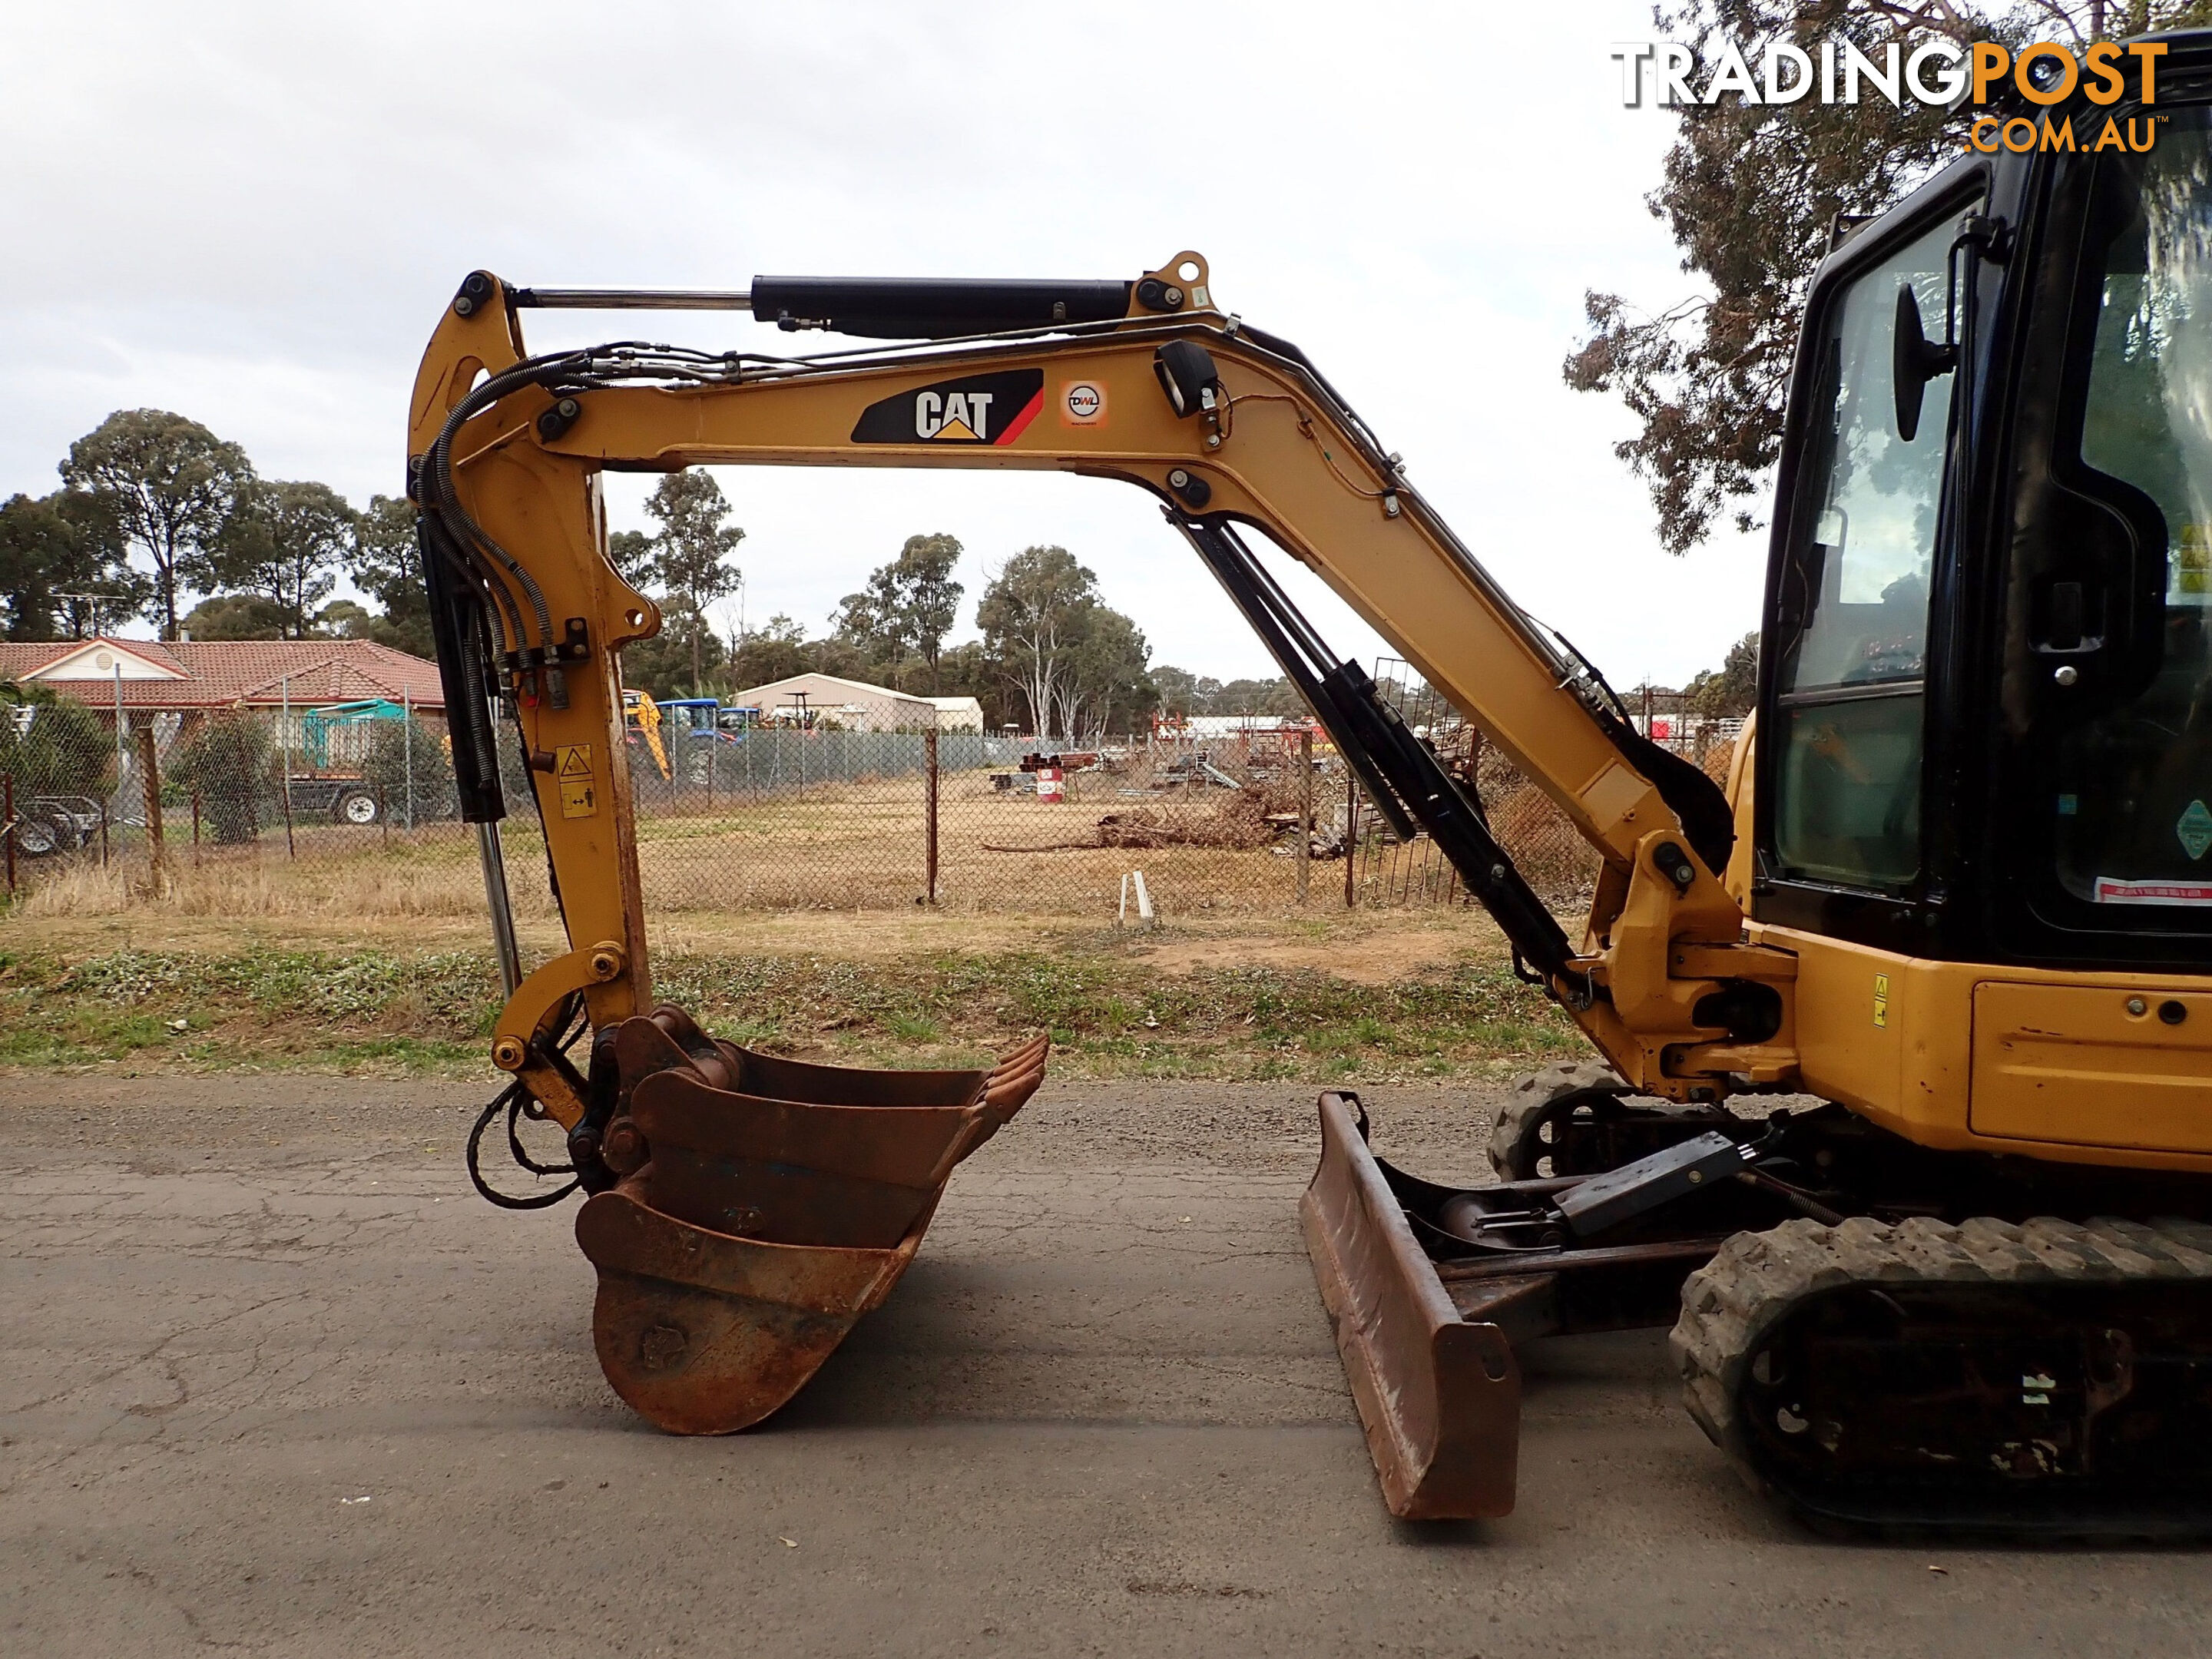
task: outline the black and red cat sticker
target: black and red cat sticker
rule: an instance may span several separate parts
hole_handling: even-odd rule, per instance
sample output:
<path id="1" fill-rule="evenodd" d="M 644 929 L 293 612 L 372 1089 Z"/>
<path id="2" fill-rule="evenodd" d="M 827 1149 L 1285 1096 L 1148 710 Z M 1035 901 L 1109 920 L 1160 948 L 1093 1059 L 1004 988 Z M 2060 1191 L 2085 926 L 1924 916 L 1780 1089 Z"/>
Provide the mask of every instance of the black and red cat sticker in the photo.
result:
<path id="1" fill-rule="evenodd" d="M 1042 408 L 1043 371 L 1035 368 L 993 373 L 945 381 L 878 401 L 863 410 L 851 434 L 852 442 L 878 444 L 944 443 L 995 446 L 1011 445 L 1036 416 Z"/>

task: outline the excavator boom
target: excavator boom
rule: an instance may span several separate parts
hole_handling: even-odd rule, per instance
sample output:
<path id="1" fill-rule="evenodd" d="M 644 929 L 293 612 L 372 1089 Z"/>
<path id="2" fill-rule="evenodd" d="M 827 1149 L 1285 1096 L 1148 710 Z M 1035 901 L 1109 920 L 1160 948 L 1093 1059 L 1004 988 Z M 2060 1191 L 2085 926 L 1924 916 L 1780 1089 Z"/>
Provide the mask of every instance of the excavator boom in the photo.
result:
<path id="1" fill-rule="evenodd" d="M 574 951 L 501 1021 L 494 1058 L 538 1083 L 548 1077 L 529 1047 L 560 997 L 580 989 L 597 1019 L 634 1012 L 650 999 L 617 708 L 619 649 L 657 627 L 657 611 L 605 563 L 595 481 L 600 471 L 738 464 L 1048 469 L 1120 480 L 1152 494 L 1308 694 L 1389 816 L 1436 835 L 1529 965 L 1632 1082 L 1668 1097 L 1717 1098 L 1736 1078 L 1766 1082 L 1787 1073 L 1786 957 L 1741 944 L 1742 911 L 1720 884 L 1734 832 L 1725 799 L 1701 772 L 1643 738 L 1594 671 L 1512 604 L 1300 351 L 1213 308 L 1204 259 L 1187 253 L 1127 284 L 916 283 L 767 278 L 745 295 L 635 295 L 640 303 L 775 304 L 779 321 L 830 320 L 871 332 L 930 320 L 988 331 L 897 350 L 854 349 L 798 358 L 617 344 L 530 357 L 521 343 L 521 316 L 532 304 L 623 304 L 616 292 L 509 289 L 483 272 L 471 276 L 439 327 L 416 383 L 411 460 L 428 568 L 452 650 L 453 707 L 489 710 L 505 698 L 519 719 Z M 1545 789 L 1607 866 L 1583 939 L 1571 941 L 1489 836 L 1479 807 L 1380 703 L 1358 668 L 1330 654 L 1241 538 L 1253 529 L 1325 580 Z M 456 728 L 466 815 L 483 822 L 501 813 L 488 713 Z M 1669 941 L 1706 946 L 1696 975 L 1680 975 Z M 1123 313 L 1094 319 L 1111 288 L 1123 295 Z M 604 981 L 587 972 L 594 953 L 619 966 Z M 581 1103 L 544 1101 L 565 1124 Z"/>

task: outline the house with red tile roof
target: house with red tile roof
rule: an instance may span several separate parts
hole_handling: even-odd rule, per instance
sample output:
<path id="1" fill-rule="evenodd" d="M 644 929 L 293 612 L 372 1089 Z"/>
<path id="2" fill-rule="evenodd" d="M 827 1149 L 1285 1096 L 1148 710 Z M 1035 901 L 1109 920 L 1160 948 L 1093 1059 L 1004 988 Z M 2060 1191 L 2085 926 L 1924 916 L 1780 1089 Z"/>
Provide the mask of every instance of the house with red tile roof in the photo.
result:
<path id="1" fill-rule="evenodd" d="M 353 640 L 160 641 L 102 638 L 86 641 L 0 643 L 0 679 L 44 687 L 106 712 L 120 702 L 126 712 L 191 714 L 239 708 L 301 710 L 338 703 L 383 698 L 434 716 L 444 713 L 442 685 L 434 663 L 373 641 Z"/>

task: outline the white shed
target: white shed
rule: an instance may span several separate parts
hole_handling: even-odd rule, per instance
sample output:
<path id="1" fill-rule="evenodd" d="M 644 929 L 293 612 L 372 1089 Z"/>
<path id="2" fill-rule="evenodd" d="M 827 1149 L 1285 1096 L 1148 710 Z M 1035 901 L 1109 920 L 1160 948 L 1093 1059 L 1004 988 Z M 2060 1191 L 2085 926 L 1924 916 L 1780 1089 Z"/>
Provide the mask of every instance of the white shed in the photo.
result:
<path id="1" fill-rule="evenodd" d="M 942 732 L 960 732 L 981 733 L 983 729 L 983 714 L 979 700 L 972 696 L 933 696 L 927 700 L 937 708 L 939 729 Z"/>
<path id="2" fill-rule="evenodd" d="M 933 698 L 818 672 L 807 672 L 734 693 L 725 702 L 759 708 L 763 721 L 793 724 L 811 723 L 860 731 L 981 730 L 981 705 L 973 698 Z"/>

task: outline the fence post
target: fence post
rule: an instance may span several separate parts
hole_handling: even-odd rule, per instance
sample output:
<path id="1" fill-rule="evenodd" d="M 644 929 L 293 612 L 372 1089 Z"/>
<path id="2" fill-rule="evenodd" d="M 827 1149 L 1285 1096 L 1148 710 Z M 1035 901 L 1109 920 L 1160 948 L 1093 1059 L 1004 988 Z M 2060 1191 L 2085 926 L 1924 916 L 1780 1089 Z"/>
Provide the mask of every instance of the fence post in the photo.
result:
<path id="1" fill-rule="evenodd" d="M 152 897 L 161 898 L 166 888 L 165 855 L 158 757 L 155 733 L 150 719 L 139 734 Z"/>
<path id="2" fill-rule="evenodd" d="M 938 731 L 932 729 L 924 732 L 925 794 L 926 896 L 928 906 L 934 907 L 937 902 L 939 855 L 939 742 Z"/>
<path id="3" fill-rule="evenodd" d="M 118 773 L 114 793 L 118 800 L 127 782 L 129 723 L 124 701 L 121 660 L 118 654 L 113 665 L 113 690 L 114 734 Z"/>
<path id="4" fill-rule="evenodd" d="M 414 720 L 411 706 L 411 692 L 403 692 L 403 753 L 406 813 L 406 828 L 411 833 L 415 828 L 415 805 L 411 737 Z"/>
<path id="5" fill-rule="evenodd" d="M 1312 732 L 1305 728 L 1299 733 L 1300 804 L 1298 835 L 1295 851 L 1297 900 L 1302 908 L 1309 899 L 1314 799 L 1312 759 Z"/>
<path id="6" fill-rule="evenodd" d="M 288 858 L 296 859 L 293 813 L 290 794 L 289 675 L 280 680 L 280 734 L 283 771 L 282 798 L 287 836 Z"/>
<path id="7" fill-rule="evenodd" d="M 1357 778 L 1347 765 L 1345 839 L 1344 843 L 1345 871 L 1345 907 L 1348 911 L 1355 907 L 1355 861 L 1358 842 L 1357 812 Z"/>
<path id="8" fill-rule="evenodd" d="M 14 775 L 11 772 L 0 778 L 0 835 L 5 835 L 4 859 L 8 894 L 12 897 L 16 890 L 16 848 Z"/>

